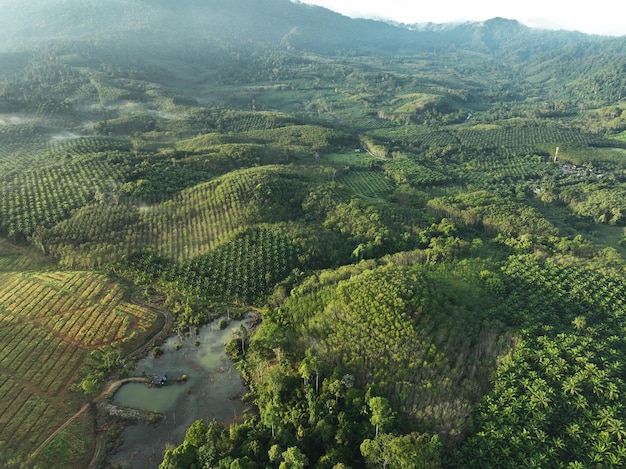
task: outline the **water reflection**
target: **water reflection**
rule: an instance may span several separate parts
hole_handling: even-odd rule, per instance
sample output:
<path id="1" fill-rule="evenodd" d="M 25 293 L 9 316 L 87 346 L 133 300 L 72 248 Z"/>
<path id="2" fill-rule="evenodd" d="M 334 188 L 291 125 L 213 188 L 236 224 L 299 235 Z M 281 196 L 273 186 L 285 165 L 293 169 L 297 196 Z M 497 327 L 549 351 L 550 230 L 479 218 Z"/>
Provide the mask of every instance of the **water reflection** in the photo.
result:
<path id="1" fill-rule="evenodd" d="M 232 321 L 226 329 L 220 330 L 215 323 L 201 328 L 198 336 L 184 338 L 172 337 L 161 347 L 165 353 L 159 358 L 149 357 L 138 362 L 136 373 L 149 376 L 167 374 L 168 384 L 162 387 L 149 387 L 145 384 L 131 383 L 124 385 L 114 396 L 113 403 L 162 413 L 166 416 L 158 425 L 139 423 L 128 427 L 124 432 L 122 438 L 124 442 L 119 452 L 112 457 L 109 467 L 118 468 L 156 468 L 162 459 L 163 452 L 167 445 L 179 445 L 183 440 L 186 429 L 199 418 L 209 421 L 214 418 L 226 421 L 240 417 L 244 409 L 240 399 L 245 390 L 239 373 L 224 353 L 224 344 L 231 339 L 233 330 L 238 329 L 243 321 Z M 173 379 L 184 374 L 189 378 L 183 383 L 173 383 Z"/>

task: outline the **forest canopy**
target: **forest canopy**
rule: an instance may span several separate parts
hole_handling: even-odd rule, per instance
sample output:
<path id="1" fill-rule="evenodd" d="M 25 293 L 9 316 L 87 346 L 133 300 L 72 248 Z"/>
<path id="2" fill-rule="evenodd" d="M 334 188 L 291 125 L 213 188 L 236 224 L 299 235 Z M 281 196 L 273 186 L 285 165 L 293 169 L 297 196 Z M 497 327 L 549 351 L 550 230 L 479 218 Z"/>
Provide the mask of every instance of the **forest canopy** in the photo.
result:
<path id="1" fill-rule="evenodd" d="M 481 23 L 415 28 L 341 16 L 321 8 L 287 0 L 82 2 L 6 1 L 0 25 L 6 33 L 0 41 L 0 372 L 4 413 L 0 419 L 0 464 L 11 468 L 89 466 L 91 459 L 106 468 L 126 422 L 80 412 L 86 402 L 96 402 L 106 383 L 134 373 L 132 351 L 164 352 L 153 340 L 171 333 L 192 338 L 204 323 L 252 314 L 256 320 L 235 330 L 225 349 L 246 383 L 245 414 L 235 422 L 198 420 L 158 456 L 160 468 L 301 468 L 620 467 L 626 465 L 626 416 L 623 409 L 625 345 L 626 167 L 625 40 L 563 31 L 535 30 L 501 17 Z M 67 420 L 68 430 L 45 442 Z"/>

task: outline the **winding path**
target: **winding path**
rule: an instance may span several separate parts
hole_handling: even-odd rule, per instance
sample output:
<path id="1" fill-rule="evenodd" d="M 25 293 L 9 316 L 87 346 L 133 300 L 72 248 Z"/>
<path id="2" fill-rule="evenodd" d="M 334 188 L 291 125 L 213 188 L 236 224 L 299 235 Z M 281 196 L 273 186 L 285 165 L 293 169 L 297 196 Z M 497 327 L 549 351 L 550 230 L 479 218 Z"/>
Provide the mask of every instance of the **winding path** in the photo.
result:
<path id="1" fill-rule="evenodd" d="M 142 382 L 146 379 L 142 377 L 130 377 L 108 383 L 100 395 L 90 402 L 85 404 L 62 424 L 31 453 L 30 458 L 33 459 L 57 436 L 89 408 L 93 404 L 103 400 L 113 393 L 122 385 L 128 382 Z M 143 354 L 158 341 L 163 340 L 169 335 L 172 328 L 173 318 L 170 313 L 160 308 L 155 308 L 144 303 L 132 297 L 131 301 L 143 307 L 150 308 L 160 313 L 164 319 L 163 327 L 151 338 L 144 344 L 127 355 L 125 359 L 131 358 Z M 94 458 L 97 458 L 100 449 L 97 443 Z"/>
<path id="2" fill-rule="evenodd" d="M 42 444 L 31 453 L 30 457 L 34 458 L 59 434 L 66 428 L 76 419 L 89 408 L 91 404 L 87 403 L 81 407 L 79 411 L 74 414 L 52 433 Z"/>
<path id="3" fill-rule="evenodd" d="M 94 403 L 98 402 L 107 398 L 111 394 L 113 393 L 122 385 L 129 382 L 146 382 L 148 378 L 138 377 L 129 377 L 109 383 L 99 396 L 95 398 L 92 402 L 84 404 L 81 408 L 60 426 L 37 448 L 31 454 L 31 458 L 35 457 L 57 436 L 82 414 Z"/>

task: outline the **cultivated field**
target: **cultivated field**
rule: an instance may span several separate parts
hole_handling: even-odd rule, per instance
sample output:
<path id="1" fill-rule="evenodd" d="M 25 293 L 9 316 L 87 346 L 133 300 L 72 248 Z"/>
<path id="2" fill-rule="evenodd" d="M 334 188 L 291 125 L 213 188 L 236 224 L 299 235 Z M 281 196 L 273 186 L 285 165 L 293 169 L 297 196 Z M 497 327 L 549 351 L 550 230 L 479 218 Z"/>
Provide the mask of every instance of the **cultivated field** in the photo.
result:
<path id="1" fill-rule="evenodd" d="M 156 321 L 156 313 L 125 301 L 122 287 L 99 274 L 79 271 L 66 272 L 46 270 L 44 261 L 3 241 L 0 244 L 0 409 L 0 443 L 20 454 L 30 453 L 84 404 L 81 394 L 70 390 L 89 352 L 103 346 L 126 343 L 134 337 L 145 335 Z M 85 437 L 90 437 L 88 432 L 76 432 L 72 438 L 64 442 L 73 457 L 85 457 Z"/>

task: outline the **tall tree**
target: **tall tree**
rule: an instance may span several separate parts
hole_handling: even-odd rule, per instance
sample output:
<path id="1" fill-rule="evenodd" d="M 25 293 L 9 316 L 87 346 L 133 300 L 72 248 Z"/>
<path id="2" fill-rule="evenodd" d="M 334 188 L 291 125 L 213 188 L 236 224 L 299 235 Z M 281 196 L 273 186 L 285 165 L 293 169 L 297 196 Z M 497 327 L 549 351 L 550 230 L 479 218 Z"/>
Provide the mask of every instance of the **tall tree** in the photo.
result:
<path id="1" fill-rule="evenodd" d="M 395 418 L 395 414 L 391 408 L 388 399 L 384 397 L 377 396 L 369 398 L 368 402 L 368 406 L 371 412 L 370 421 L 375 427 L 375 434 L 378 438 L 380 428 L 384 431 L 392 424 Z"/>

